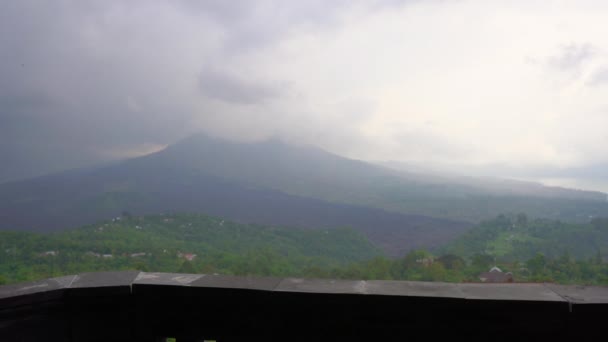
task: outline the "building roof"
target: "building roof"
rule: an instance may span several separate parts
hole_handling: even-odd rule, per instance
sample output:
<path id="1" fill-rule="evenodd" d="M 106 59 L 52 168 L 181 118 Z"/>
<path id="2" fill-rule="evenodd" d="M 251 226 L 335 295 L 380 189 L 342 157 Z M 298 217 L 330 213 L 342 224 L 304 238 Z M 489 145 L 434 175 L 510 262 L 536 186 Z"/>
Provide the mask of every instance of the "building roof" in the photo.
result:
<path id="1" fill-rule="evenodd" d="M 479 277 L 482 282 L 497 283 L 506 283 L 513 282 L 513 276 L 510 272 L 506 273 L 495 271 L 491 271 L 489 272 L 485 272 L 479 275 Z"/>

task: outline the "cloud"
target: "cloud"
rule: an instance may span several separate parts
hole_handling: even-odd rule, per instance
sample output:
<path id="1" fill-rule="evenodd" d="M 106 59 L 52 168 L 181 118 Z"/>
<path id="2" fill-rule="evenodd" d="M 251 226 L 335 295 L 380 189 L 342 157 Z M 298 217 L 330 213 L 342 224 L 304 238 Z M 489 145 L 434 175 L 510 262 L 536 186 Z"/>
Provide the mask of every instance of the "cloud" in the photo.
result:
<path id="1" fill-rule="evenodd" d="M 587 81 L 587 85 L 592 86 L 599 86 L 603 85 L 608 84 L 608 67 L 602 67 L 594 72 L 591 76 L 589 80 Z"/>
<path id="2" fill-rule="evenodd" d="M 186 12 L 201 18 L 206 18 L 218 26 L 223 34 L 222 49 L 224 53 L 235 54 L 251 52 L 258 48 L 270 46 L 285 37 L 300 29 L 320 31 L 337 24 L 337 16 L 341 10 L 347 9 L 353 4 L 348 1 L 339 0 L 330 2 L 318 0 L 299 2 L 293 2 L 289 4 L 265 0 L 253 2 L 240 0 L 232 1 L 213 0 L 209 1 L 199 1 L 186 0 L 177 2 Z"/>
<path id="3" fill-rule="evenodd" d="M 280 97 L 285 93 L 287 86 L 285 83 L 275 82 L 267 82 L 253 81 L 240 75 L 236 75 L 209 68 L 201 71 L 199 84 L 201 92 L 208 98 L 236 104 L 248 104 L 261 103 Z"/>
<path id="4" fill-rule="evenodd" d="M 154 153 L 165 149 L 168 145 L 164 145 L 148 143 L 148 144 L 133 145 L 125 146 L 116 146 L 109 149 L 103 150 L 99 153 L 105 155 L 110 159 L 122 159 L 131 158 L 143 155 Z"/>
<path id="5" fill-rule="evenodd" d="M 559 53 L 548 58 L 547 62 L 550 66 L 560 70 L 568 71 L 579 68 L 585 63 L 597 55 L 597 49 L 590 44 L 580 44 L 572 43 L 570 44 L 561 46 Z"/>

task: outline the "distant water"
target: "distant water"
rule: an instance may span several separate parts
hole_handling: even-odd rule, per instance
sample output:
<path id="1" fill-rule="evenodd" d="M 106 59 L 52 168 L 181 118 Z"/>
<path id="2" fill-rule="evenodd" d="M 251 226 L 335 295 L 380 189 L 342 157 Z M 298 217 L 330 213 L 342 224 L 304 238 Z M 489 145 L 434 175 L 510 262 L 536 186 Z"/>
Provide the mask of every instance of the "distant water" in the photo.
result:
<path id="1" fill-rule="evenodd" d="M 575 189 L 597 191 L 603 192 L 608 194 L 608 180 L 589 179 L 567 178 L 541 178 L 533 180 L 551 186 L 557 186 Z"/>

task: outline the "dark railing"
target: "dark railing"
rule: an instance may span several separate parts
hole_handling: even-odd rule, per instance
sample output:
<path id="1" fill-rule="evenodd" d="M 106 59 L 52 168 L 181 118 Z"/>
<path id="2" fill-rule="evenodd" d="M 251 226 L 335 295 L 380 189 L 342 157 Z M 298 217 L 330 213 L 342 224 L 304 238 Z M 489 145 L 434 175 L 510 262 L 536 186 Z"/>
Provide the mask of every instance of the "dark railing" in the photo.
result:
<path id="1" fill-rule="evenodd" d="M 88 273 L 0 287 L 0 341 L 165 341 L 172 338 L 179 342 L 212 340 L 225 341 L 399 341 L 410 339 L 525 339 L 581 340 L 605 335 L 605 318 L 608 313 L 608 288 L 543 284 L 458 284 L 394 281 L 358 281 L 282 278 L 240 277 L 229 276 L 132 272 L 106 272 L 102 273 Z"/>

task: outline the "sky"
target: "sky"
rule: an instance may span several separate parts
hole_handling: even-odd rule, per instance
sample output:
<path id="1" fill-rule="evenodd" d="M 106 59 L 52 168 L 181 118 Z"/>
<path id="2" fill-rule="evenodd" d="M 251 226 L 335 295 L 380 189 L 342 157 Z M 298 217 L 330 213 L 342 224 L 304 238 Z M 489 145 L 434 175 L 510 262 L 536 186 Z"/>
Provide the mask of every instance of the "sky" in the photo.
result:
<path id="1" fill-rule="evenodd" d="M 312 144 L 341 155 L 364 160 L 385 161 L 509 177 L 544 179 L 571 179 L 563 185 L 574 186 L 576 179 L 608 184 L 608 5 L 605 1 L 374 0 L 370 1 L 321 0 L 297 1 L 187 1 L 80 1 L 49 1 L 12 0 L 0 2 L 0 161 L 0 182 L 151 153 L 197 132 L 239 141 L 255 141 L 273 137 L 300 144 Z M 598 189 L 608 191 L 608 185 L 598 185 Z"/>

